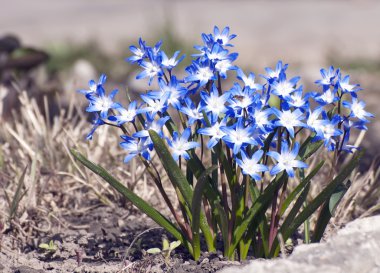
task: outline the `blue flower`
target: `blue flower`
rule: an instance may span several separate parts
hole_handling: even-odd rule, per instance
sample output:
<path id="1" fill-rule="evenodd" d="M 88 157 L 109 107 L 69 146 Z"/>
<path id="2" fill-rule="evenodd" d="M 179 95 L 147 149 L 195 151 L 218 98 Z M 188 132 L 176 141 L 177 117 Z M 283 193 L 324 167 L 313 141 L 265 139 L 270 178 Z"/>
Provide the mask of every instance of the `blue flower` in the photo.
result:
<path id="1" fill-rule="evenodd" d="M 179 136 L 178 132 L 174 132 L 173 135 L 173 140 L 167 139 L 170 149 L 171 147 L 173 158 L 177 161 L 181 155 L 185 160 L 189 160 L 190 158 L 189 154 L 187 152 L 188 150 L 193 149 L 200 146 L 200 144 L 196 142 L 187 140 L 190 138 L 191 133 L 191 129 L 190 128 L 186 128 L 183 132 L 181 136 Z"/>
<path id="2" fill-rule="evenodd" d="M 89 100 L 90 104 L 86 109 L 87 112 L 100 112 L 100 116 L 102 119 L 106 119 L 108 114 L 109 109 L 115 109 L 122 106 L 120 104 L 113 101 L 114 98 L 118 91 L 116 89 L 110 92 L 109 96 L 105 96 L 105 91 L 102 86 L 98 86 L 96 95 L 95 93 L 90 93 L 86 95 L 87 99 Z"/>
<path id="3" fill-rule="evenodd" d="M 150 60 L 151 61 L 146 61 L 144 60 L 139 63 L 142 68 L 144 68 L 144 71 L 140 72 L 136 77 L 136 79 L 140 79 L 147 78 L 148 76 L 149 80 L 148 85 L 150 85 L 154 77 L 158 76 L 159 77 L 163 75 L 163 72 L 161 68 L 161 57 L 154 56 L 154 54 L 150 49 L 148 52 L 148 56 Z"/>
<path id="4" fill-rule="evenodd" d="M 88 84 L 89 84 L 89 89 L 85 89 L 79 90 L 77 91 L 85 95 L 92 94 L 96 94 L 98 89 L 101 88 L 103 88 L 104 83 L 105 84 L 107 77 L 105 74 L 102 74 L 99 78 L 98 82 L 97 84 L 94 80 L 90 80 Z"/>
<path id="5" fill-rule="evenodd" d="M 306 125 L 300 120 L 303 120 L 303 112 L 298 109 L 294 110 L 293 112 L 290 110 L 279 111 L 277 108 L 272 108 L 273 113 L 277 116 L 279 120 L 275 121 L 274 125 L 277 126 L 282 126 L 286 128 L 292 138 L 294 137 L 294 127 L 298 126 L 303 127 Z"/>
<path id="6" fill-rule="evenodd" d="M 339 99 L 337 95 L 337 90 L 335 87 L 332 91 L 331 89 L 327 87 L 322 94 L 315 94 L 314 97 L 315 101 L 319 103 L 321 105 L 325 105 L 332 104 L 338 101 Z"/>
<path id="7" fill-rule="evenodd" d="M 220 96 L 219 95 L 218 89 L 216 87 L 214 83 L 211 90 L 209 94 L 208 92 L 202 91 L 200 95 L 201 97 L 201 102 L 202 108 L 201 106 L 200 111 L 206 111 L 204 112 L 209 113 L 211 112 L 214 117 L 215 118 L 216 118 L 221 114 L 225 113 L 227 111 L 227 107 L 225 105 L 230 96 L 230 94 L 229 93 L 225 93 Z"/>
<path id="8" fill-rule="evenodd" d="M 257 141 L 253 138 L 256 128 L 253 126 L 245 126 L 245 122 L 244 122 L 243 118 L 239 118 L 237 122 L 236 123 L 229 127 L 225 126 L 221 127 L 221 130 L 226 134 L 222 139 L 227 143 L 229 147 L 233 149 L 233 153 L 238 154 L 241 148 L 244 147 L 249 144 L 254 145 L 258 145 Z"/>
<path id="9" fill-rule="evenodd" d="M 273 113 L 272 109 L 270 108 L 265 109 L 265 110 L 261 107 L 261 103 L 257 105 L 259 106 L 258 107 L 254 107 L 250 112 L 250 117 L 253 118 L 255 123 L 258 128 L 264 132 L 268 132 L 272 127 L 272 123 L 269 119 L 269 115 L 270 117 Z"/>
<path id="10" fill-rule="evenodd" d="M 139 39 L 139 44 L 140 48 L 135 47 L 137 46 L 132 45 L 129 47 L 130 51 L 135 55 L 126 59 L 126 61 L 128 61 L 132 63 L 137 63 L 141 62 L 144 58 L 147 58 L 147 46 L 145 45 L 145 41 L 143 41 L 140 37 Z"/>
<path id="11" fill-rule="evenodd" d="M 259 95 L 258 94 L 254 92 L 254 90 L 246 87 L 242 89 L 240 85 L 236 83 L 235 83 L 233 87 L 230 89 L 229 94 L 230 92 L 229 107 L 235 112 L 231 113 L 226 113 L 234 117 L 242 116 L 243 114 L 243 110 L 247 110 L 250 106 L 254 105 L 258 100 Z"/>
<path id="12" fill-rule="evenodd" d="M 172 105 L 178 110 L 181 106 L 181 102 L 184 98 L 187 92 L 188 92 L 187 88 L 181 86 L 179 81 L 177 80 L 176 76 L 172 75 L 172 76 L 169 83 L 168 84 L 161 78 L 160 77 L 158 81 L 160 89 L 160 92 L 156 92 L 158 93 L 158 98 L 162 97 L 165 93 L 170 93 L 170 95 L 168 99 L 168 104 Z"/>
<path id="13" fill-rule="evenodd" d="M 187 115 L 188 119 L 188 124 L 191 125 L 196 121 L 201 120 L 203 119 L 203 115 L 200 108 L 201 108 L 201 104 L 197 104 L 199 105 L 196 107 L 192 100 L 188 97 L 185 100 L 185 102 L 186 106 L 182 106 L 179 110 L 183 113 Z"/>
<path id="14" fill-rule="evenodd" d="M 340 70 L 339 69 L 335 70 L 333 66 L 330 66 L 329 70 L 328 71 L 322 68 L 320 71 L 322 78 L 322 79 L 315 81 L 316 84 L 324 86 L 328 86 L 332 84 L 333 84 L 333 80 L 340 74 Z"/>
<path id="15" fill-rule="evenodd" d="M 176 59 L 178 56 L 180 52 L 181 51 L 176 51 L 173 56 L 172 58 L 168 58 L 164 51 L 161 51 L 161 56 L 162 58 L 161 65 L 166 68 L 170 71 L 171 70 L 175 67 L 184 59 L 185 55 L 182 55 L 177 61 Z"/>
<path id="16" fill-rule="evenodd" d="M 263 153 L 263 150 L 258 150 L 253 154 L 251 158 L 248 157 L 245 152 L 241 152 L 241 155 L 242 159 L 236 158 L 236 162 L 240 167 L 242 169 L 242 173 L 250 176 L 256 181 L 262 180 L 261 179 L 260 173 L 264 172 L 269 170 L 270 169 L 266 166 L 262 164 L 258 164 L 258 163 L 262 157 Z"/>
<path id="17" fill-rule="evenodd" d="M 297 108 L 298 108 L 303 111 L 305 111 L 309 108 L 309 104 L 308 100 L 309 96 L 307 93 L 304 97 L 303 94 L 303 87 L 301 86 L 297 89 L 287 98 L 286 103 L 290 106 Z"/>
<path id="18" fill-rule="evenodd" d="M 209 62 L 207 61 L 200 62 L 198 63 L 197 61 L 193 61 L 192 65 L 191 65 L 185 69 L 190 75 L 185 78 L 184 81 L 187 82 L 198 82 L 200 87 L 206 85 L 209 80 L 215 80 L 214 70 L 210 66 Z"/>
<path id="19" fill-rule="evenodd" d="M 214 62 L 219 60 L 223 60 L 226 59 L 228 54 L 228 50 L 224 49 L 220 44 L 216 43 L 214 43 L 211 49 L 206 51 L 206 55 L 208 59 Z"/>
<path id="20" fill-rule="evenodd" d="M 353 85 L 349 84 L 350 78 L 349 74 L 342 79 L 339 76 L 338 82 L 339 86 L 344 93 L 350 93 L 354 95 L 355 97 L 355 93 L 358 91 L 362 90 L 359 84 L 355 84 Z"/>
<path id="21" fill-rule="evenodd" d="M 286 70 L 288 66 L 288 64 L 283 65 L 282 61 L 278 61 L 278 62 L 276 65 L 276 66 L 275 70 L 270 69 L 272 68 L 266 67 L 265 70 L 267 73 L 267 75 L 260 75 L 269 81 L 270 83 L 274 81 L 276 79 L 278 79 L 281 73 L 285 73 Z"/>
<path id="22" fill-rule="evenodd" d="M 170 96 L 170 92 L 166 92 L 160 97 L 156 99 L 156 95 L 155 93 L 151 94 L 150 93 L 146 94 L 141 94 L 140 96 L 143 101 L 147 104 L 147 106 L 144 111 L 149 111 L 153 116 L 157 113 L 165 113 L 168 107 L 168 100 Z"/>
<path id="23" fill-rule="evenodd" d="M 279 81 L 275 81 L 271 84 L 272 90 L 272 94 L 274 94 L 284 99 L 288 97 L 296 90 L 295 86 L 300 79 L 300 77 L 293 77 L 292 79 L 288 80 L 286 78 L 286 74 L 284 73 L 280 73 L 278 80 Z"/>
<path id="24" fill-rule="evenodd" d="M 162 129 L 165 124 L 170 118 L 169 116 L 162 117 L 158 119 L 154 119 L 154 115 L 148 114 L 146 114 L 146 118 L 144 126 L 144 129 L 133 134 L 132 136 L 136 138 L 149 138 L 149 141 L 151 141 L 149 134 L 149 130 L 153 130 L 162 137 L 163 135 Z"/>
<path id="25" fill-rule="evenodd" d="M 95 117 L 93 121 L 93 126 L 89 134 L 87 134 L 86 139 L 87 140 L 92 140 L 94 132 L 95 132 L 98 127 L 105 124 L 105 122 L 100 118 L 99 117 L 98 113 L 95 113 Z"/>
<path id="26" fill-rule="evenodd" d="M 330 122 L 327 120 L 323 120 L 319 119 L 320 115 L 324 110 L 324 108 L 320 106 L 312 111 L 310 108 L 306 115 L 306 126 L 311 130 L 316 132 L 316 133 L 321 135 L 323 131 L 323 126 Z"/>
<path id="27" fill-rule="evenodd" d="M 251 72 L 250 72 L 248 76 L 246 76 L 242 70 L 241 68 L 237 69 L 237 78 L 243 82 L 245 86 L 253 90 L 262 90 L 263 88 L 264 87 L 260 84 L 255 83 L 255 74 Z"/>
<path id="28" fill-rule="evenodd" d="M 336 137 L 343 134 L 342 130 L 338 129 L 338 125 L 342 120 L 341 116 L 337 115 L 333 116 L 331 120 L 330 120 L 325 112 L 322 112 L 322 113 L 324 120 L 323 124 L 320 131 L 316 131 L 317 135 L 313 138 L 313 141 L 323 140 L 324 142 L 324 146 L 328 148 L 329 152 L 335 150 L 336 146 L 336 141 L 335 137 Z"/>
<path id="29" fill-rule="evenodd" d="M 221 78 L 226 79 L 227 77 L 227 71 L 232 70 L 236 70 L 237 68 L 237 66 L 233 65 L 232 62 L 235 61 L 238 56 L 238 54 L 237 53 L 233 53 L 229 55 L 228 56 L 226 59 L 220 60 L 216 62 L 215 67 L 216 71 L 218 71 Z"/>
<path id="30" fill-rule="evenodd" d="M 344 118 L 343 123 L 344 132 L 343 136 L 344 136 L 340 147 L 339 150 L 339 151 L 343 151 L 351 153 L 356 149 L 358 149 L 360 148 L 352 145 L 349 145 L 348 143 L 350 136 L 352 126 L 353 127 L 355 127 L 355 123 L 347 118 Z M 364 121 L 360 121 L 361 123 Z"/>
<path id="31" fill-rule="evenodd" d="M 114 110 L 117 110 L 119 113 L 119 115 L 112 115 L 107 118 L 111 121 L 117 122 L 117 123 L 119 126 L 127 122 L 133 122 L 136 116 L 139 114 L 146 112 L 146 109 L 138 109 L 137 106 L 137 102 L 135 101 L 133 101 L 129 104 L 128 109 L 122 108 L 124 107 L 119 107 Z"/>
<path id="32" fill-rule="evenodd" d="M 365 105 L 364 101 L 360 101 L 355 97 L 352 98 L 352 103 L 351 103 L 347 101 L 343 101 L 342 105 L 347 108 L 351 110 L 350 115 L 350 117 L 355 117 L 363 121 L 368 121 L 367 118 L 368 117 L 374 118 L 374 115 L 364 110 Z"/>
<path id="33" fill-rule="evenodd" d="M 226 27 L 220 32 L 219 28 L 216 25 L 214 28 L 214 34 L 213 38 L 214 42 L 216 42 L 224 46 L 234 46 L 228 42 L 236 37 L 236 35 L 234 34 L 229 35 L 229 32 L 230 30 L 228 26 Z"/>
<path id="34" fill-rule="evenodd" d="M 198 129 L 197 133 L 201 134 L 202 135 L 206 135 L 211 137 L 207 145 L 208 148 L 210 149 L 214 147 L 219 141 L 221 139 L 226 135 L 220 128 L 226 126 L 227 122 L 227 118 L 225 118 L 219 122 L 217 120 L 211 124 L 211 127 L 207 127 Z M 213 121 L 214 119 L 212 118 L 211 120 Z"/>
<path id="35" fill-rule="evenodd" d="M 153 147 L 153 143 L 149 143 L 148 138 L 144 138 L 136 139 L 126 135 L 121 136 L 121 137 L 124 141 L 120 143 L 121 147 L 129 152 L 129 154 L 125 157 L 124 162 L 127 163 L 133 158 L 136 156 L 141 154 L 141 156 L 147 160 L 150 160 L 150 156 L 149 149 L 150 151 Z"/>
<path id="36" fill-rule="evenodd" d="M 271 151 L 267 152 L 267 155 L 271 156 L 273 158 L 277 161 L 277 163 L 272 169 L 270 172 L 271 175 L 275 175 L 284 170 L 286 171 L 290 178 L 295 176 L 294 169 L 295 168 L 307 168 L 308 166 L 307 164 L 299 160 L 296 160 L 300 147 L 299 143 L 295 141 L 294 145 L 293 150 L 291 150 L 286 141 L 283 141 L 281 145 L 281 154 L 277 153 L 279 152 Z"/>
<path id="37" fill-rule="evenodd" d="M 195 56 L 206 57 L 207 59 L 206 55 L 207 51 L 210 51 L 215 43 L 214 40 L 213 36 L 212 34 L 208 34 L 202 33 L 201 37 L 204 44 L 203 46 L 197 46 L 193 47 L 201 51 L 201 54 L 196 54 L 192 56 Z M 203 51 L 203 55 L 202 53 Z"/>

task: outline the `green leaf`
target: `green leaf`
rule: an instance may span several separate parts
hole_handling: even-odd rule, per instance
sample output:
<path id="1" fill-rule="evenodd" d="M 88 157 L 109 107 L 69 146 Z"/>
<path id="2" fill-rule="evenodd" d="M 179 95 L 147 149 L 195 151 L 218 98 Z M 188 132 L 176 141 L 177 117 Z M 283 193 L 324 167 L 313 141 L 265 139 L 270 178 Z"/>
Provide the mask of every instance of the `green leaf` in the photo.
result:
<path id="1" fill-rule="evenodd" d="M 41 243 L 38 247 L 45 250 L 49 251 L 54 252 L 57 250 L 57 246 L 55 245 L 53 240 L 50 240 L 49 244 L 43 243 Z"/>
<path id="2" fill-rule="evenodd" d="M 163 251 L 168 250 L 169 250 L 169 243 L 168 239 L 164 237 L 162 240 L 162 249 Z"/>
<path id="3" fill-rule="evenodd" d="M 38 247 L 42 249 L 48 250 L 49 249 L 49 245 L 45 243 L 41 243 L 41 245 L 40 243 Z"/>
<path id="4" fill-rule="evenodd" d="M 265 210 L 260 217 L 262 219 L 261 220 L 259 224 L 259 228 L 261 236 L 262 245 L 262 249 L 264 252 L 265 257 L 268 257 L 269 253 L 269 232 L 270 228 L 266 217 Z M 252 200 L 256 200 L 260 195 L 260 191 L 258 189 L 256 185 L 252 184 L 250 186 L 250 191 Z M 253 223 L 249 228 L 249 233 L 253 234 L 253 228 L 255 227 L 255 223 L 253 221 Z M 253 239 L 251 235 L 251 242 L 252 240 Z"/>
<path id="5" fill-rule="evenodd" d="M 193 220 L 192 225 L 193 239 L 193 243 L 194 259 L 197 260 L 200 256 L 200 233 L 199 235 L 200 220 L 201 208 L 203 193 L 210 174 L 218 167 L 216 166 L 212 166 L 203 172 L 203 173 L 198 179 L 194 191 L 191 208 L 192 208 L 192 212 Z"/>
<path id="6" fill-rule="evenodd" d="M 201 161 L 194 151 L 190 151 L 190 160 L 187 161 L 187 166 L 191 171 L 197 179 L 199 179 L 206 169 Z M 209 183 L 206 183 L 205 190 L 205 194 L 208 200 L 211 201 L 211 204 L 217 201 L 220 202 L 221 198 L 219 191 L 211 186 L 212 185 L 212 181 L 213 180 L 209 179 Z"/>
<path id="7" fill-rule="evenodd" d="M 173 185 L 179 189 L 186 203 L 190 207 L 191 205 L 193 192 L 186 178 L 183 174 L 177 163 L 173 158 L 171 154 L 161 137 L 153 130 L 148 130 L 156 151 L 170 180 Z"/>
<path id="8" fill-rule="evenodd" d="M 171 234 L 177 239 L 181 241 L 182 243 L 189 251 L 192 255 L 192 247 L 190 243 L 186 239 L 184 235 L 179 231 L 177 227 L 164 216 L 155 209 L 150 205 L 126 187 L 120 182 L 115 178 L 108 173 L 105 169 L 97 165 L 90 161 L 80 153 L 72 148 L 70 151 L 73 156 L 85 166 L 95 173 L 101 177 L 120 193 L 127 199 L 133 203 L 138 209 L 147 215 L 159 225 Z"/>
<path id="9" fill-rule="evenodd" d="M 25 195 L 27 191 L 23 191 L 25 177 L 27 169 L 28 166 L 26 166 L 23 171 L 18 181 L 17 188 L 12 200 L 11 200 L 6 191 L 4 191 L 9 204 L 9 219 L 11 220 L 16 216 L 17 212 L 20 202 Z"/>
<path id="10" fill-rule="evenodd" d="M 240 225 L 236 227 L 233 235 L 233 239 L 229 251 L 228 256 L 231 258 L 239 242 L 247 230 L 248 227 L 257 215 L 258 215 L 262 212 L 267 210 L 267 209 L 271 203 L 275 190 L 282 185 L 285 180 L 287 176 L 283 172 L 277 175 L 275 179 L 268 185 L 260 197 L 254 202 L 252 206 L 248 211 L 244 219 L 240 224 Z"/>
<path id="11" fill-rule="evenodd" d="M 228 240 L 228 218 L 225 211 L 224 210 L 220 203 L 215 203 L 214 205 L 216 208 L 217 209 L 215 214 L 219 217 L 219 224 L 222 235 L 224 247 L 224 256 L 228 256 L 229 247 Z"/>
<path id="12" fill-rule="evenodd" d="M 324 203 L 317 220 L 317 222 L 314 229 L 314 233 L 312 238 L 312 242 L 319 242 L 323 236 L 325 230 L 331 218 L 334 214 L 334 212 L 339 203 L 350 186 L 350 181 L 348 181 L 347 185 L 343 184 L 344 183 L 338 184 L 330 198 Z"/>
<path id="13" fill-rule="evenodd" d="M 339 184 L 330 198 L 329 203 L 329 211 L 332 216 L 335 216 L 335 212 L 336 208 L 351 185 L 351 181 L 349 179 L 346 184 Z"/>
<path id="14" fill-rule="evenodd" d="M 312 137 L 309 137 L 301 146 L 299 154 L 299 156 L 303 161 L 307 159 L 311 156 L 323 145 L 323 141 L 311 142 Z"/>
<path id="15" fill-rule="evenodd" d="M 153 248 L 146 250 L 147 253 L 152 254 L 157 254 L 161 253 L 161 250 L 158 248 Z"/>
<path id="16" fill-rule="evenodd" d="M 182 195 L 188 207 L 192 206 L 193 191 L 189 183 L 179 167 L 173 158 L 171 154 L 161 137 L 153 130 L 148 130 L 156 151 L 163 166 L 173 186 L 178 188 Z M 205 238 L 209 251 L 215 251 L 214 241 L 204 213 L 200 213 L 200 226 Z M 188 215 L 191 217 L 193 215 Z"/>
<path id="17" fill-rule="evenodd" d="M 179 241 L 175 241 L 170 243 L 170 249 L 169 247 L 170 251 L 171 251 L 175 249 L 181 245 L 181 242 Z"/>
<path id="18" fill-rule="evenodd" d="M 280 209 L 280 216 L 282 216 L 291 203 L 304 188 L 318 172 L 320 170 L 324 163 L 324 161 L 321 161 L 310 173 L 307 178 L 303 179 L 301 183 L 293 190 L 285 200 L 283 204 Z"/>

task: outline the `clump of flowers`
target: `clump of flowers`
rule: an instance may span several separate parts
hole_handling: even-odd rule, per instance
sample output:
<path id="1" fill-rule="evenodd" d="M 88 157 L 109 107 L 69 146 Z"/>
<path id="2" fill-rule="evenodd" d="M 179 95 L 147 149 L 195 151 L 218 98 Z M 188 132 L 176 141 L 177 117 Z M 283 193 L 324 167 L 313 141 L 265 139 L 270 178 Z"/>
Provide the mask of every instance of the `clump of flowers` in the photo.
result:
<path id="1" fill-rule="evenodd" d="M 129 47 L 133 54 L 128 61 L 141 67 L 142 71 L 137 75 L 136 79 L 147 79 L 148 85 L 155 87 L 140 96 L 141 100 L 124 105 L 115 100 L 117 89 L 108 94 L 105 90 L 106 75 L 102 75 L 97 82 L 90 80 L 88 89 L 79 91 L 90 101 L 86 111 L 95 114 L 94 126 L 86 138 L 91 139 L 98 126 L 115 126 L 120 128 L 122 133 L 120 146 L 127 152 L 124 162 L 128 162 L 133 158 L 139 158 L 146 167 L 172 214 L 172 220 L 166 217 L 125 187 L 99 166 L 89 161 L 76 151 L 71 151 L 81 162 L 102 177 L 139 208 L 175 237 L 198 260 L 201 251 L 200 236 L 204 237 L 208 251 L 215 251 L 217 238 L 223 240 L 225 257 L 245 259 L 249 251 L 256 257 L 274 257 L 280 253 L 279 236 L 285 241 L 319 209 L 320 213 L 313 232 L 304 234 L 313 241 L 319 241 L 334 209 L 349 186 L 347 179 L 357 164 L 362 152 L 350 144 L 351 130 L 367 130 L 366 124 L 373 115 L 364 110 L 365 104 L 358 99 L 359 85 L 350 83 L 350 79 L 332 66 L 327 70 L 321 69 L 321 78 L 315 82 L 321 91 L 305 93 L 298 77 L 287 76 L 288 65 L 279 61 L 275 68 L 265 68 L 265 73 L 258 77 L 252 72 L 246 73 L 234 63 L 238 56 L 231 43 L 236 36 L 226 27 L 222 30 L 215 26 L 213 34 L 202 34 L 203 44 L 193 47 L 199 52 L 192 55 L 192 63 L 185 69 L 186 75 L 183 79 L 175 76 L 175 69 L 184 58 L 178 51 L 169 57 L 161 48 L 161 41 L 152 47 L 140 38 L 138 46 Z M 355 153 L 350 162 L 339 170 L 335 168 L 331 171 L 331 181 L 315 199 L 307 201 L 311 180 L 323 166 L 323 161 L 308 167 L 319 149 L 328 149 L 336 163 L 348 153 Z M 162 186 L 161 175 L 151 160 L 153 153 L 157 153 L 178 196 L 180 210 L 175 209 Z M 295 188 L 288 188 L 288 181 L 296 177 L 299 182 Z M 224 87 L 227 80 L 233 83 L 231 88 Z"/>

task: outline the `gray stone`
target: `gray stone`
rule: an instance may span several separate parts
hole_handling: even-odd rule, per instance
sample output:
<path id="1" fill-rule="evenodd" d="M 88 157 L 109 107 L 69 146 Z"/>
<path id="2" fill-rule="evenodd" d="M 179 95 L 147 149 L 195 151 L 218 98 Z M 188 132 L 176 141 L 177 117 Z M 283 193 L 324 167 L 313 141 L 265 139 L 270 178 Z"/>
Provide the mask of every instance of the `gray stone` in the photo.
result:
<path id="1" fill-rule="evenodd" d="M 280 258 L 272 260 L 267 260 L 253 261 L 248 265 L 241 267 L 229 267 L 218 272 L 222 273 L 242 273 L 249 272 L 262 273 L 266 272 L 277 273 L 291 273 L 298 272 L 309 273 L 316 272 L 339 273 L 380 273 L 380 216 L 373 217 L 355 220 L 349 224 L 335 235 L 323 243 L 297 246 L 293 254 L 286 258 Z"/>
<path id="2" fill-rule="evenodd" d="M 15 268 L 14 273 L 44 273 L 44 271 L 43 270 L 39 270 L 26 266 L 22 266 Z"/>

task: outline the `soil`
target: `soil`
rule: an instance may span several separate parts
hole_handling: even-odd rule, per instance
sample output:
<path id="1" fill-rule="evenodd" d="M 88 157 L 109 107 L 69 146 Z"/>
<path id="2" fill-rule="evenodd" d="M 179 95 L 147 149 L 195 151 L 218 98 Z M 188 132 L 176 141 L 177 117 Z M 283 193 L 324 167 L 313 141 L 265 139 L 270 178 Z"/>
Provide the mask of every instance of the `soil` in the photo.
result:
<path id="1" fill-rule="evenodd" d="M 152 255 L 145 252 L 148 248 L 161 247 L 162 237 L 167 236 L 163 230 L 155 225 L 152 221 L 132 210 L 128 209 L 128 214 L 126 209 L 106 207 L 98 204 L 84 212 L 74 212 L 64 217 L 65 222 L 71 223 L 70 228 L 60 227 L 55 227 L 53 233 L 47 234 L 42 231 L 34 234 L 29 237 L 17 231 L 17 223 L 13 223 L 16 227 L 6 229 L 0 238 L 0 272 L 38 273 L 47 272 L 201 272 L 215 272 L 229 265 L 236 265 L 241 263 L 228 261 L 223 257 L 222 253 L 203 253 L 199 261 L 194 261 L 184 249 L 179 247 L 173 251 L 169 261 L 165 261 L 164 257 L 160 254 Z M 38 247 L 42 243 L 46 243 L 53 242 L 56 250 L 49 251 Z M 174 240 L 168 236 L 169 241 Z"/>

